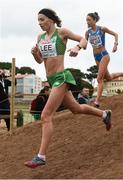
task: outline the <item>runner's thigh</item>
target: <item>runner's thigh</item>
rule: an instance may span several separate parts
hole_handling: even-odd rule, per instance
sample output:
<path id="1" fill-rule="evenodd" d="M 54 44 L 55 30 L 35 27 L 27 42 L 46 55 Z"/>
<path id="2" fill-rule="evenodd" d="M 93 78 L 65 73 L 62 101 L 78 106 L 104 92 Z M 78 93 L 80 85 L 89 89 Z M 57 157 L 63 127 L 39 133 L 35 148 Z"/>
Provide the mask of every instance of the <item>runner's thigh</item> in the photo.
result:
<path id="1" fill-rule="evenodd" d="M 43 111 L 44 112 L 48 112 L 50 114 L 55 112 L 62 102 L 64 97 L 67 90 L 67 84 L 64 83 L 64 84 L 58 87 L 52 88 L 52 89 L 49 96 L 48 100 Z"/>

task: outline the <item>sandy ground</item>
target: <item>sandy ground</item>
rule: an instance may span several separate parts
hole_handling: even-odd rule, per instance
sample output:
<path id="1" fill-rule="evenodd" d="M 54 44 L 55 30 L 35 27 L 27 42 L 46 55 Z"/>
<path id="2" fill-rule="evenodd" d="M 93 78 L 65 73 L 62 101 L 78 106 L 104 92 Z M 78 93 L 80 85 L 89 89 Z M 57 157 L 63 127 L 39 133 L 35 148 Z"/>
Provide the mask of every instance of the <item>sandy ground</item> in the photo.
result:
<path id="1" fill-rule="evenodd" d="M 102 101 L 102 109 L 110 109 L 113 111 L 112 120 L 112 128 L 110 132 L 105 131 L 105 127 L 100 118 L 92 116 L 84 115 L 74 115 L 68 111 L 63 112 L 55 114 L 54 123 L 54 134 L 50 145 L 48 150 L 47 159 L 47 163 L 44 167 L 39 167 L 36 169 L 30 169 L 24 166 L 24 162 L 31 159 L 38 151 L 40 143 L 41 135 L 41 121 L 31 123 L 20 128 L 14 130 L 14 134 L 10 136 L 7 132 L 5 128 L 0 130 L 0 179 L 88 179 L 92 179 L 96 178 L 101 179 L 107 178 L 108 179 L 114 179 L 123 178 L 123 95 L 120 95 L 107 98 Z"/>

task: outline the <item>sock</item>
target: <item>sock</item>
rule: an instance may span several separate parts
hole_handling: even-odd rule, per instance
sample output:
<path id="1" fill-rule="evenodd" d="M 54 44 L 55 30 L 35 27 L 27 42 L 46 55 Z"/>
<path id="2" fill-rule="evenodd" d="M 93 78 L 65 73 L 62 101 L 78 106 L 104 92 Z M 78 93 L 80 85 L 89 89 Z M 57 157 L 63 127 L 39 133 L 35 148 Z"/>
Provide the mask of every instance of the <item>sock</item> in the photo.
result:
<path id="1" fill-rule="evenodd" d="M 97 105 L 99 105 L 99 104 L 95 99 L 94 103 Z"/>
<path id="2" fill-rule="evenodd" d="M 104 111 L 103 112 L 102 118 L 105 119 L 107 115 L 107 113 L 108 112 Z"/>
<path id="3" fill-rule="evenodd" d="M 43 160 L 46 161 L 46 156 L 44 155 L 38 154 L 38 157 Z"/>

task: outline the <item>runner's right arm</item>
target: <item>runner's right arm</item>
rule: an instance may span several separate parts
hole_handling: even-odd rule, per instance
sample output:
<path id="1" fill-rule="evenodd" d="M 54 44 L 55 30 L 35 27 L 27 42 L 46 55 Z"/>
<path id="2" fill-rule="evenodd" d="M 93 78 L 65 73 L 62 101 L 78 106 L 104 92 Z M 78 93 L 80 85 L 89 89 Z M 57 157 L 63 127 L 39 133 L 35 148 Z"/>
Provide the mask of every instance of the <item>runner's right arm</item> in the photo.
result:
<path id="1" fill-rule="evenodd" d="M 31 52 L 33 56 L 37 63 L 41 64 L 43 62 L 42 55 L 39 48 L 37 44 L 36 44 L 31 50 Z M 40 34 L 37 39 L 37 43 L 39 42 L 40 36 Z"/>

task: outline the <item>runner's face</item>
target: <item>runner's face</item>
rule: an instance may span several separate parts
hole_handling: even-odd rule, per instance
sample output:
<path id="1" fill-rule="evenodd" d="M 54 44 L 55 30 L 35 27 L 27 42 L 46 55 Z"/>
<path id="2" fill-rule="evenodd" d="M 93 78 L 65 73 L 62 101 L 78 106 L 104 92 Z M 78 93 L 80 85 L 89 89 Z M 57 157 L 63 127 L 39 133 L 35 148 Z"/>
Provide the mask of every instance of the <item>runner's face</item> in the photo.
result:
<path id="1" fill-rule="evenodd" d="M 88 27 L 93 27 L 96 23 L 96 21 L 90 16 L 88 16 L 87 15 L 86 20 Z"/>
<path id="2" fill-rule="evenodd" d="M 43 31 L 48 31 L 50 29 L 51 25 L 51 24 L 53 21 L 44 15 L 42 14 L 38 14 L 38 21 L 39 25 Z"/>

